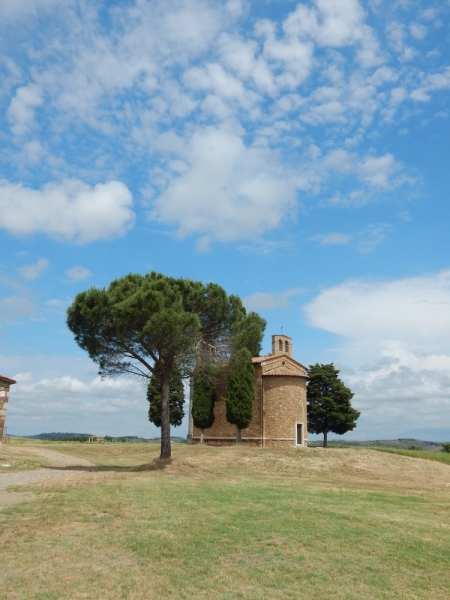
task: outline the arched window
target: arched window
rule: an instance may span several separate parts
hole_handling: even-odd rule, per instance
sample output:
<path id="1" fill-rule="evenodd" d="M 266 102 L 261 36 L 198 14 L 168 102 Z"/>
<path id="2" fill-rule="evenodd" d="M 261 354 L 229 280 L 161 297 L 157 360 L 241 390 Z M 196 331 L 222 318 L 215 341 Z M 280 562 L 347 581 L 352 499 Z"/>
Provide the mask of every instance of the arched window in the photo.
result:
<path id="1" fill-rule="evenodd" d="M 289 344 L 286 340 L 285 342 L 285 352 L 288 353 L 289 351 Z"/>
<path id="2" fill-rule="evenodd" d="M 282 351 L 282 340 L 279 340 L 278 344 L 279 348 L 279 351 Z"/>

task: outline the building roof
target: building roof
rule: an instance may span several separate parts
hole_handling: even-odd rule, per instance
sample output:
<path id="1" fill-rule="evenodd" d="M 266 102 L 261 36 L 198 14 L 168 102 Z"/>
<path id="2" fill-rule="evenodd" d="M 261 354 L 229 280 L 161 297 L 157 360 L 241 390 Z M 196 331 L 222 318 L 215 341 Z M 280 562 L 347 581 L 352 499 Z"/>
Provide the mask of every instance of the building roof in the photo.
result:
<path id="1" fill-rule="evenodd" d="M 279 360 L 281 356 L 282 357 L 294 363 L 307 371 L 307 367 L 297 361 L 290 356 L 286 353 L 278 353 L 280 354 L 272 355 L 273 354 L 263 356 L 253 357 L 251 361 L 255 364 L 260 364 L 260 363 L 269 361 L 274 360 Z"/>
<path id="2" fill-rule="evenodd" d="M 263 376 L 292 376 L 296 377 L 303 376 L 297 372 L 292 371 L 292 370 L 285 367 L 280 367 L 271 370 L 267 372 L 263 373 Z"/>
<path id="3" fill-rule="evenodd" d="M 274 355 L 269 355 L 252 358 L 253 364 L 260 364 L 263 369 L 262 376 L 284 376 L 307 377 L 307 368 L 286 353 L 281 353 Z M 272 368 L 269 367 L 273 364 Z"/>
<path id="4" fill-rule="evenodd" d="M 6 383 L 10 385 L 12 385 L 16 383 L 16 381 L 7 377 L 0 375 L 0 382 Z"/>
<path id="5" fill-rule="evenodd" d="M 266 356 L 261 356 L 253 357 L 252 360 L 253 363 L 260 363 L 272 357 L 272 355 L 264 355 Z"/>

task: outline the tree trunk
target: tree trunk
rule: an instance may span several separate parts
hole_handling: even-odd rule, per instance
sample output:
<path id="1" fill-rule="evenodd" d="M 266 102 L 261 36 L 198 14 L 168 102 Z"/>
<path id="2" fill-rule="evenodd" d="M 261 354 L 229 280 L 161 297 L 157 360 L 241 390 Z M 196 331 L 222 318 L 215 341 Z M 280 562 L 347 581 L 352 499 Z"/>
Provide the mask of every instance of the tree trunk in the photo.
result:
<path id="1" fill-rule="evenodd" d="M 170 428 L 170 408 L 169 404 L 170 400 L 169 396 L 170 386 L 170 375 L 165 373 L 163 376 L 161 391 L 161 450 L 160 459 L 169 459 L 171 455 Z"/>
<path id="2" fill-rule="evenodd" d="M 241 445 L 241 430 L 237 425 L 236 428 L 236 445 Z"/>
<path id="3" fill-rule="evenodd" d="M 203 444 L 204 442 L 204 428 L 201 428 L 201 430 L 200 443 Z"/>
<path id="4" fill-rule="evenodd" d="M 327 433 L 328 433 L 326 429 L 324 431 L 324 438 L 323 447 L 326 448 L 328 444 L 327 443 Z"/>

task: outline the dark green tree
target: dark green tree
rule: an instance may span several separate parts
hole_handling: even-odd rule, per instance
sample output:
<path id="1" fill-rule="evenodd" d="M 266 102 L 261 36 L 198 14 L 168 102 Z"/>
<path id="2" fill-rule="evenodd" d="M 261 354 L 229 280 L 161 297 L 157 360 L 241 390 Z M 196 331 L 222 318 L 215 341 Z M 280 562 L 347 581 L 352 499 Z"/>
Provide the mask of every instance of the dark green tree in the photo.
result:
<path id="1" fill-rule="evenodd" d="M 361 414 L 351 406 L 351 400 L 354 395 L 338 376 L 339 372 L 332 364 L 317 364 L 309 366 L 309 380 L 307 386 L 307 397 L 308 431 L 315 434 L 323 434 L 324 438 L 323 447 L 327 447 L 327 437 L 329 431 L 341 435 L 356 428 L 356 421 Z"/>
<path id="2" fill-rule="evenodd" d="M 226 397 L 226 418 L 228 422 L 236 425 L 236 444 L 241 445 L 241 430 L 248 427 L 252 419 L 253 403 L 255 391 L 254 384 L 254 368 L 252 362 L 252 354 L 248 348 L 244 347 L 233 355 L 230 361 Z"/>
<path id="3" fill-rule="evenodd" d="M 266 325 L 266 321 L 256 313 L 252 312 L 247 314 L 242 309 L 242 303 L 239 297 L 235 296 L 230 296 L 230 303 L 232 307 L 232 320 L 233 324 L 231 329 L 232 349 L 235 352 L 243 348 L 247 348 L 253 357 L 257 356 L 261 353 L 263 335 Z"/>
<path id="4" fill-rule="evenodd" d="M 214 411 L 214 407 L 216 400 L 216 392 L 215 381 L 213 377 L 208 377 L 204 375 L 195 375 L 193 383 L 192 416 L 194 425 L 201 430 L 201 438 L 200 443 L 203 444 L 204 433 L 204 429 L 209 428 L 213 425 L 215 418 Z"/>
<path id="5" fill-rule="evenodd" d="M 170 425 L 177 427 L 181 425 L 184 415 L 184 385 L 178 368 L 174 367 L 170 380 L 169 393 L 169 405 Z M 162 392 L 161 385 L 161 375 L 157 367 L 151 376 L 147 389 L 147 399 L 149 403 L 149 421 L 158 427 L 161 427 L 161 396 Z"/>
<path id="6" fill-rule="evenodd" d="M 442 447 L 441 452 L 448 453 L 450 453 L 450 443 L 442 443 Z"/>
<path id="7" fill-rule="evenodd" d="M 176 364 L 182 377 L 188 377 L 193 371 L 196 363 L 199 341 L 215 347 L 220 347 L 224 353 L 230 355 L 233 347 L 245 340 L 257 338 L 254 331 L 259 321 L 261 340 L 265 322 L 253 313 L 247 314 L 238 296 L 228 296 L 221 286 L 181 278 L 177 279 L 154 272 L 146 275 L 130 274 L 113 281 L 107 289 L 91 288 L 78 294 L 69 309 L 67 323 L 77 342 L 99 366 L 99 374 L 103 377 L 115 377 L 123 375 L 133 375 L 149 379 L 156 368 L 160 370 L 161 383 L 161 460 L 171 457 L 170 432 L 170 383 L 172 372 Z"/>

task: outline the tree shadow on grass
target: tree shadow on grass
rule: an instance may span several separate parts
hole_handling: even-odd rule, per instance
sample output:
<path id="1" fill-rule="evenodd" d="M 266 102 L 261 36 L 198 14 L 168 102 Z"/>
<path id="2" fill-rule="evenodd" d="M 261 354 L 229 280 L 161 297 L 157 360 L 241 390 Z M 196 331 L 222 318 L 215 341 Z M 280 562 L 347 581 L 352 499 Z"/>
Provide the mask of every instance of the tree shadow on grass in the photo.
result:
<path id="1" fill-rule="evenodd" d="M 46 468 L 50 470 L 60 471 L 95 472 L 122 472 L 124 473 L 129 472 L 131 473 L 136 472 L 159 471 L 163 470 L 172 463 L 173 459 L 168 459 L 164 460 L 156 459 L 150 463 L 146 463 L 139 465 L 130 466 L 116 465 L 99 465 L 85 466 L 79 465 L 57 466 L 46 466 Z"/>

